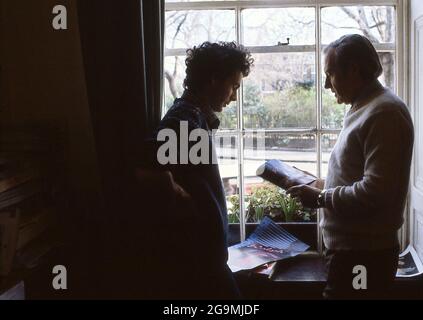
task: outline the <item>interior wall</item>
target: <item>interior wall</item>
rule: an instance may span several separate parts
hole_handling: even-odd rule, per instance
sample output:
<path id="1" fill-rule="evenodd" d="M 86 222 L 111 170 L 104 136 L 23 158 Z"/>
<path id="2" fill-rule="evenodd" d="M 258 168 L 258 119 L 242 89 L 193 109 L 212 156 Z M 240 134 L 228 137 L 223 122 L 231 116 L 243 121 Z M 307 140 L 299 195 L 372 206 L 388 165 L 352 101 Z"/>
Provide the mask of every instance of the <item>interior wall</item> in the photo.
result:
<path id="1" fill-rule="evenodd" d="M 47 124 L 59 127 L 65 131 L 66 170 L 70 187 L 70 196 L 73 203 L 80 203 L 80 207 L 89 207 L 89 201 L 94 202 L 100 195 L 97 161 L 86 90 L 80 44 L 76 7 L 76 1 L 66 0 L 57 1 L 53 0 L 33 1 L 20 1 L 0 0 L 1 51 L 0 56 L 1 74 L 0 109 L 0 125 L 4 126 L 14 124 Z M 52 12 L 54 5 L 63 4 L 67 9 L 67 30 L 54 30 L 52 23 L 54 16 Z"/>

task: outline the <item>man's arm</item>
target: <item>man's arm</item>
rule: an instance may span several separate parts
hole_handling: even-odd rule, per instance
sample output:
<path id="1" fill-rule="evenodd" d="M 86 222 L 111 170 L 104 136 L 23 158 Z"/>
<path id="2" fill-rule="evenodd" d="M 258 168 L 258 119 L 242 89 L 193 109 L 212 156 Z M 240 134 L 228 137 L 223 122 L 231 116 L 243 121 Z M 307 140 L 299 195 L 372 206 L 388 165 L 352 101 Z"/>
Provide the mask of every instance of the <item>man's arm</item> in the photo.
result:
<path id="1" fill-rule="evenodd" d="M 399 112 L 390 111 L 374 115 L 369 121 L 367 130 L 364 130 L 363 144 L 364 172 L 362 179 L 354 183 L 350 186 L 339 186 L 328 190 L 326 194 L 326 206 L 333 214 L 340 215 L 370 215 L 377 210 L 394 205 L 400 201 L 399 197 L 405 192 L 399 188 L 406 188 L 407 186 L 400 184 L 404 179 L 403 175 L 408 174 L 411 156 L 406 153 L 411 151 L 413 139 L 408 123 Z"/>
<path id="2" fill-rule="evenodd" d="M 139 189 L 148 200 L 153 203 L 161 203 L 163 209 L 166 207 L 172 209 L 178 207 L 182 207 L 188 209 L 183 211 L 184 216 L 175 217 L 178 219 L 191 217 L 193 213 L 193 204 L 191 196 L 182 186 L 175 181 L 171 171 L 164 171 L 140 168 L 137 168 L 135 172 L 136 179 L 139 183 L 140 189 Z"/>
<path id="3" fill-rule="evenodd" d="M 363 151 L 365 161 L 364 166 L 364 173 L 362 179 L 349 186 L 340 186 L 326 190 L 324 205 L 334 214 L 339 215 L 369 215 L 376 209 L 388 207 L 400 200 L 401 191 L 398 186 L 401 176 L 408 173 L 407 166 L 409 169 L 411 155 L 405 154 L 411 151 L 413 140 L 412 132 L 407 121 L 398 112 L 388 112 L 374 116 L 363 139 L 364 140 Z M 323 181 L 319 181 L 313 186 L 302 185 L 290 188 L 287 192 L 293 196 L 298 197 L 304 206 L 312 208 L 317 207 L 317 199 L 321 191 Z"/>

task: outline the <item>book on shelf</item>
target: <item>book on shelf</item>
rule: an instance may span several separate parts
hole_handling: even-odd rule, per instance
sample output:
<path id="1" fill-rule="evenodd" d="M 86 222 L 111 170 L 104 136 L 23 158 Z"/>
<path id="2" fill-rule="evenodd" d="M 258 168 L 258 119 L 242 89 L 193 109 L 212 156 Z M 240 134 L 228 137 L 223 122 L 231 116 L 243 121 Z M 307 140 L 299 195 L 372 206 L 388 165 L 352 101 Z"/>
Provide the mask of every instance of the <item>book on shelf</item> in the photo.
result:
<path id="1" fill-rule="evenodd" d="M 0 279 L 13 277 L 14 272 L 24 270 L 28 266 L 36 266 L 38 262 L 51 248 L 54 244 L 55 228 L 57 221 L 55 215 L 55 200 L 64 182 L 62 173 L 63 155 L 63 146 L 61 133 L 43 125 L 31 127 L 12 126 L 0 128 Z"/>
<path id="2" fill-rule="evenodd" d="M 5 276 L 9 274 L 12 269 L 14 257 L 16 252 L 17 241 L 18 237 L 19 221 L 20 212 L 16 209 L 0 213 L 0 276 Z"/>
<path id="3" fill-rule="evenodd" d="M 37 238 L 47 230 L 54 222 L 54 210 L 51 208 L 41 208 L 35 211 L 21 214 L 20 219 L 16 249 L 18 251 L 22 249 L 26 246 L 32 241 Z"/>
<path id="4" fill-rule="evenodd" d="M 0 193 L 4 192 L 16 187 L 33 179 L 37 179 L 39 177 L 38 173 L 33 170 L 28 170 L 24 172 L 18 172 L 11 174 L 7 176 L 0 176 Z"/>
<path id="5" fill-rule="evenodd" d="M 45 191 L 45 185 L 41 179 L 34 179 L 36 180 L 31 180 L 21 184 L 20 185 L 6 191 L 0 193 L 0 211 L 12 206 L 16 205 L 32 197 Z"/>
<path id="6" fill-rule="evenodd" d="M 276 159 L 272 159 L 267 161 L 258 168 L 256 172 L 257 176 L 261 177 L 266 180 L 286 190 L 293 186 L 304 184 L 310 184 L 316 181 L 316 177 L 293 166 L 288 165 L 286 162 Z"/>
<path id="7" fill-rule="evenodd" d="M 55 219 L 53 208 L 39 208 L 30 212 L 25 212 L 17 209 L 0 213 L 0 276 L 7 276 L 14 268 L 16 257 L 31 257 L 32 254 L 38 257 L 40 249 L 32 245 L 45 236 L 54 225 Z"/>

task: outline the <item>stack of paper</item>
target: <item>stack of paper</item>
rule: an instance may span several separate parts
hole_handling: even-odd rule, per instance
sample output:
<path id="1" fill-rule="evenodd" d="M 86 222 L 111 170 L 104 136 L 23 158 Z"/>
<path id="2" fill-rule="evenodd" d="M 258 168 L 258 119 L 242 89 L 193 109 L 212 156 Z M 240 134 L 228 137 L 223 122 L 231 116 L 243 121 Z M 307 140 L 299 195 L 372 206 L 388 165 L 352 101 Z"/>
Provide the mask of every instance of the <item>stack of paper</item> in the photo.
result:
<path id="1" fill-rule="evenodd" d="M 295 256 L 307 250 L 310 247 L 293 236 L 280 226 L 275 223 L 269 218 L 265 217 L 260 224 L 248 239 L 236 245 L 229 247 L 229 254 L 228 265 L 231 269 L 234 272 L 253 269 L 261 265 L 271 262 L 284 259 Z"/>

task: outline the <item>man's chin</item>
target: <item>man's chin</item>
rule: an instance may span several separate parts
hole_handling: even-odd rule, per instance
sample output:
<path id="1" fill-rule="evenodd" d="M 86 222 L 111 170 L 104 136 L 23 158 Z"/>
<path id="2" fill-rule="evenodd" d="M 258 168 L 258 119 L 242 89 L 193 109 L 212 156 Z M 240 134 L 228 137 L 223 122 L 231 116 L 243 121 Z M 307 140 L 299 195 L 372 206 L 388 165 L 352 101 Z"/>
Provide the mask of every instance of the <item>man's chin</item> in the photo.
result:
<path id="1" fill-rule="evenodd" d="M 343 104 L 344 102 L 342 98 L 336 95 L 337 103 L 339 104 Z"/>
<path id="2" fill-rule="evenodd" d="M 211 109 L 215 112 L 222 112 L 224 107 L 223 105 L 221 106 L 216 106 Z"/>

